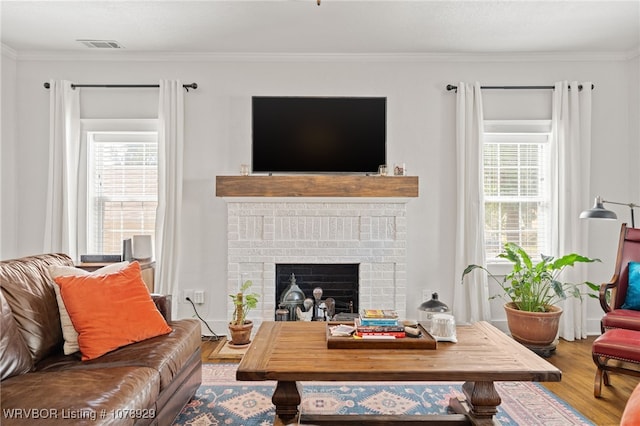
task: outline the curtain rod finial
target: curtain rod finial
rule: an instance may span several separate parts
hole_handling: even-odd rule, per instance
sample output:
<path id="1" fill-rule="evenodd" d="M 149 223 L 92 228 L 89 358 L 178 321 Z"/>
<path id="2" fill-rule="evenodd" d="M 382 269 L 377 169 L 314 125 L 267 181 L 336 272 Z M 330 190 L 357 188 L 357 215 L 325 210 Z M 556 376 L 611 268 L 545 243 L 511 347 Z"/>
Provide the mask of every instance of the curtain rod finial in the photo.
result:
<path id="1" fill-rule="evenodd" d="M 186 91 L 189 92 L 189 89 L 194 89 L 194 90 L 198 88 L 198 87 L 197 83 L 193 82 L 195 83 L 188 84 L 184 84 L 183 86 Z"/>

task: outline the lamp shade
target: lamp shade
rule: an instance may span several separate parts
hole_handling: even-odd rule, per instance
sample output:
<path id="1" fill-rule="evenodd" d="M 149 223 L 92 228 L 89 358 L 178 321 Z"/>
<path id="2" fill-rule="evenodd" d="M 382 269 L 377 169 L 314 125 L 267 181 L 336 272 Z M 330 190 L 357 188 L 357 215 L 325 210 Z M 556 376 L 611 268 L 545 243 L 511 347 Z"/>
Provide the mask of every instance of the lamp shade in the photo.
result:
<path id="1" fill-rule="evenodd" d="M 153 253 L 151 237 L 150 235 L 133 235 L 132 240 L 132 258 L 138 260 L 149 260 L 153 257 Z"/>
<path id="2" fill-rule="evenodd" d="M 603 203 L 600 197 L 596 197 L 594 205 L 591 209 L 585 210 L 578 216 L 582 219 L 601 219 L 616 220 L 617 216 L 615 212 L 608 210 L 604 208 Z"/>

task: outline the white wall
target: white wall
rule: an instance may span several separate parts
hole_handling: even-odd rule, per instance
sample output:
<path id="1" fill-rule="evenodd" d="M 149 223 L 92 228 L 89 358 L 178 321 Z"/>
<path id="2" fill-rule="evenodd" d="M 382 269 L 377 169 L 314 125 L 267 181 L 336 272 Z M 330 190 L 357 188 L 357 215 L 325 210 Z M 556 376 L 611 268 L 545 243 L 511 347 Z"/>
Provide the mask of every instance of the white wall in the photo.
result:
<path id="1" fill-rule="evenodd" d="M 453 239 L 455 199 L 454 147 L 455 93 L 445 91 L 446 84 L 477 80 L 486 85 L 549 85 L 559 80 L 592 81 L 596 86 L 593 96 L 593 157 L 592 193 L 623 201 L 638 195 L 638 180 L 631 181 L 637 162 L 626 161 L 631 145 L 630 133 L 635 129 L 633 144 L 637 144 L 637 127 L 630 126 L 630 109 L 638 110 L 638 96 L 631 96 L 625 83 L 638 79 L 638 60 L 546 61 L 463 60 L 458 57 L 447 61 L 427 60 L 324 60 L 224 61 L 211 59 L 174 61 L 135 61 L 19 60 L 17 66 L 17 120 L 19 140 L 16 148 L 17 166 L 14 177 L 21 189 L 16 193 L 18 246 L 5 248 L 4 258 L 41 252 L 46 190 L 48 127 L 48 93 L 41 84 L 50 79 L 66 79 L 80 83 L 152 83 L 161 78 L 180 78 L 184 83 L 198 82 L 199 88 L 186 94 L 183 230 L 180 288 L 206 290 L 207 302 L 198 308 L 201 316 L 207 319 L 218 333 L 226 334 L 226 210 L 224 201 L 214 196 L 215 175 L 238 173 L 239 165 L 250 161 L 250 96 L 255 95 L 297 95 L 386 96 L 388 100 L 388 163 L 406 162 L 410 174 L 420 176 L 420 197 L 408 204 L 408 312 L 415 312 L 424 292 L 439 291 L 441 301 L 452 303 L 452 286 L 459 285 L 459 274 L 453 271 Z M 156 117 L 157 92 L 153 89 L 81 89 L 82 118 Z M 486 118 L 549 118 L 551 103 L 551 92 L 484 91 Z M 590 256 L 601 257 L 605 263 L 592 267 L 591 281 L 607 281 L 613 269 L 619 222 L 594 222 L 589 225 L 592 239 Z M 598 332 L 599 308 L 593 303 L 591 331 Z M 192 317 L 191 305 L 181 304 L 177 317 Z M 496 321 L 504 316 L 498 305 L 494 310 Z M 586 209 L 593 200 L 585 200 Z M 618 212 L 623 219 L 627 211 Z"/>
<path id="2" fill-rule="evenodd" d="M 639 54 L 629 61 L 628 72 L 628 85 L 631 100 L 629 104 L 629 129 L 630 153 L 629 157 L 630 165 L 630 180 L 632 185 L 630 199 L 636 203 L 640 203 L 640 173 L 635 173 L 640 163 L 640 54 Z"/>
<path id="3" fill-rule="evenodd" d="M 16 97 L 17 90 L 15 53 L 4 49 L 0 60 L 1 66 L 0 93 L 1 100 L 0 109 L 1 115 L 0 126 L 1 130 L 0 153 L 0 259 L 12 256 L 17 250 L 17 239 L 16 216 L 17 211 L 16 194 L 16 146 L 18 142 L 17 132 Z"/>

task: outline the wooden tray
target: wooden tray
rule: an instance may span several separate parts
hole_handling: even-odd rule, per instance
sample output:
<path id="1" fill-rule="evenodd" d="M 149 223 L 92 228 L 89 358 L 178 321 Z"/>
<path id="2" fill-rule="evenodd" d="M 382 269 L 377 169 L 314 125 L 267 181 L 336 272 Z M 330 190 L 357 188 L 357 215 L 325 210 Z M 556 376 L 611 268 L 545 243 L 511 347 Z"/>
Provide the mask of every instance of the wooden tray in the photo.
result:
<path id="1" fill-rule="evenodd" d="M 326 327 L 326 337 L 328 349 L 424 349 L 437 349 L 437 342 L 422 326 L 418 326 L 422 333 L 422 336 L 417 338 L 409 337 L 394 339 L 360 339 L 352 337 L 332 336 L 330 332 L 330 326 L 335 325 L 330 323 Z"/>

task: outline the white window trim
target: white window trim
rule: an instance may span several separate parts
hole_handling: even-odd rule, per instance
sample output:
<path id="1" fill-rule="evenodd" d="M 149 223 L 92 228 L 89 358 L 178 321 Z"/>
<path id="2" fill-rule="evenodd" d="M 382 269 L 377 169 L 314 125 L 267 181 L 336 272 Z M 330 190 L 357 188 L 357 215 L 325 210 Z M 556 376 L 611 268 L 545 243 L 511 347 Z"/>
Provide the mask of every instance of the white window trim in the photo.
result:
<path id="1" fill-rule="evenodd" d="M 88 144 L 87 135 L 91 132 L 114 132 L 118 131 L 143 132 L 156 132 L 158 129 L 158 119 L 81 119 L 80 122 L 81 127 L 80 166 L 78 173 L 78 204 L 79 204 L 77 225 L 78 229 L 77 237 L 79 253 L 88 254 L 97 254 L 87 252 L 88 248 L 87 244 L 88 240 L 88 225 L 87 221 L 88 205 Z"/>

